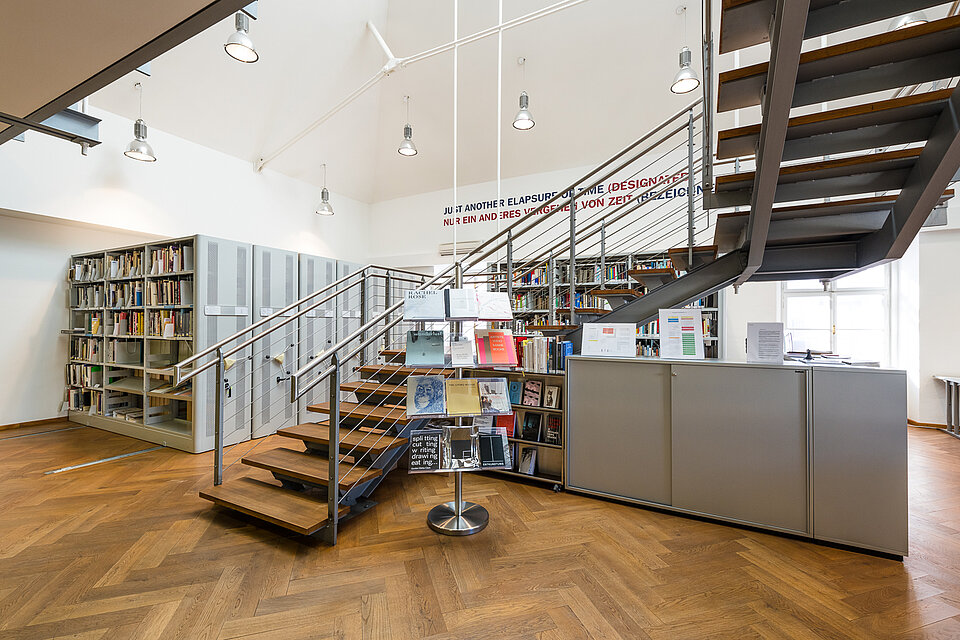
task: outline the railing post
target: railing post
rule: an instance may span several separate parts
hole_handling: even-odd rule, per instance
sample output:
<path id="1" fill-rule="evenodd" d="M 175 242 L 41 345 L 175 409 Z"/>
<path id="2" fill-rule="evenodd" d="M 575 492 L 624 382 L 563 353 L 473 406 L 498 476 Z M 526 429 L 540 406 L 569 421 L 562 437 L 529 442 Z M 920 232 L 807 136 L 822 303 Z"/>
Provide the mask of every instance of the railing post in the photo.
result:
<path id="1" fill-rule="evenodd" d="M 606 288 L 605 254 L 605 220 L 601 220 L 600 239 L 600 282 L 601 288 Z"/>
<path id="2" fill-rule="evenodd" d="M 507 292 L 511 305 L 514 305 L 513 288 L 513 254 L 512 231 L 508 230 L 506 244 L 506 256 Z M 510 322 L 511 331 L 516 329 L 516 320 Z M 459 262 L 458 264 L 458 269 L 460 269 Z"/>
<path id="3" fill-rule="evenodd" d="M 548 325 L 556 325 L 556 262 L 553 254 L 551 253 L 548 259 L 547 275 L 548 279 L 548 307 L 549 311 L 548 320 Z"/>
<path id="4" fill-rule="evenodd" d="M 389 309 L 392 304 L 392 280 L 388 271 L 384 280 L 384 284 L 385 288 L 384 293 L 384 310 Z M 384 348 L 386 349 L 390 348 L 392 341 L 392 335 L 393 331 L 392 327 L 387 327 L 384 339 Z M 389 324 L 386 318 L 384 319 L 385 324 Z"/>
<path id="5" fill-rule="evenodd" d="M 361 277 L 360 286 L 360 321 L 361 327 L 365 326 L 368 320 L 368 303 L 367 299 L 368 289 L 368 280 L 371 276 L 365 271 Z M 367 349 L 365 348 L 360 354 L 361 362 L 368 362 L 367 353 Z M 362 330 L 360 337 L 361 344 L 366 341 L 367 332 Z"/>
<path id="6" fill-rule="evenodd" d="M 704 196 L 704 202 L 706 202 L 706 194 L 712 192 L 713 172 L 713 157 L 712 140 L 713 122 L 712 93 L 713 57 L 712 8 L 713 0 L 704 0 L 704 20 L 706 27 L 703 37 L 703 106 L 703 167 L 702 172 Z"/>
<path id="7" fill-rule="evenodd" d="M 694 240 L 695 208 L 694 155 L 694 116 L 692 108 L 688 115 L 688 214 L 688 259 L 687 272 L 691 271 L 693 267 Z M 708 5 L 710 0 L 707 0 Z"/>
<path id="8" fill-rule="evenodd" d="M 324 533 L 325 540 L 334 546 L 337 541 L 339 502 L 339 432 L 340 410 L 339 390 L 340 378 L 340 362 L 338 353 L 334 353 L 331 358 L 331 363 L 334 368 L 329 380 L 329 436 L 328 457 L 329 461 L 327 493 L 328 509 L 328 523 Z"/>
<path id="9" fill-rule="evenodd" d="M 576 309 L 575 305 L 576 297 L 576 202 L 576 187 L 571 187 L 569 221 L 570 227 L 569 250 L 570 255 L 569 270 L 569 292 L 570 298 L 569 302 L 570 320 L 571 326 L 576 324 Z"/>
<path id="10" fill-rule="evenodd" d="M 224 381 L 225 360 L 223 356 L 222 349 L 218 347 L 217 352 L 215 406 L 215 454 L 214 485 L 218 485 L 222 484 L 223 469 L 223 457 L 224 435 L 223 421 L 224 421 Z"/>

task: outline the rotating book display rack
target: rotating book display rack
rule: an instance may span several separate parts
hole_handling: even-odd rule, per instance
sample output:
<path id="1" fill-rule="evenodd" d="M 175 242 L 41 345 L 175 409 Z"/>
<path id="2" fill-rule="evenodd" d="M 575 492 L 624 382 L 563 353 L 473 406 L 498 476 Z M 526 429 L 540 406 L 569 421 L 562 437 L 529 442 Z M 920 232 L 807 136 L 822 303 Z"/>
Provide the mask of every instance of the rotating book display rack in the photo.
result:
<path id="1" fill-rule="evenodd" d="M 510 330 L 475 329 L 476 354 L 471 340 L 463 333 L 464 322 L 512 322 L 513 316 L 507 295 L 462 288 L 462 273 L 457 272 L 457 289 L 405 292 L 404 320 L 417 323 L 418 330 L 408 332 L 406 356 L 408 366 L 454 368 L 456 373 L 449 379 L 442 375 L 411 376 L 407 382 L 407 418 L 427 421 L 425 425 L 410 433 L 410 473 L 453 473 L 455 478 L 454 500 L 433 507 L 427 515 L 428 526 L 440 534 L 460 536 L 471 535 L 484 529 L 489 521 L 489 512 L 480 505 L 462 500 L 463 472 L 512 468 L 506 428 L 496 425 L 498 421 L 514 419 L 506 377 L 464 378 L 464 370 L 476 367 L 517 367 L 516 347 Z M 449 337 L 443 331 L 422 329 L 426 322 L 449 322 Z"/>

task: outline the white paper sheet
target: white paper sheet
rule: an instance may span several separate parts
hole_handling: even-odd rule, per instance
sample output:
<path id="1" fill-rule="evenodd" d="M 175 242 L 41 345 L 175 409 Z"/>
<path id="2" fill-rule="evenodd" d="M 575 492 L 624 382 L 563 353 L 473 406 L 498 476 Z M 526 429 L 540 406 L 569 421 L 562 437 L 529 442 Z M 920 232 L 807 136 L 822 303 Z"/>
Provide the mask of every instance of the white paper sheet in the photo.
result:
<path id="1" fill-rule="evenodd" d="M 692 308 L 688 309 L 659 309 L 660 357 L 666 359 L 704 359 L 704 349 L 702 315 L 700 309 Z"/>
<path id="2" fill-rule="evenodd" d="M 634 324 L 628 323 L 584 323 L 583 332 L 581 354 L 587 356 L 620 357 L 636 357 L 636 328 Z"/>
<path id="3" fill-rule="evenodd" d="M 784 355 L 784 324 L 777 322 L 747 322 L 747 363 L 769 363 L 782 364 Z"/>

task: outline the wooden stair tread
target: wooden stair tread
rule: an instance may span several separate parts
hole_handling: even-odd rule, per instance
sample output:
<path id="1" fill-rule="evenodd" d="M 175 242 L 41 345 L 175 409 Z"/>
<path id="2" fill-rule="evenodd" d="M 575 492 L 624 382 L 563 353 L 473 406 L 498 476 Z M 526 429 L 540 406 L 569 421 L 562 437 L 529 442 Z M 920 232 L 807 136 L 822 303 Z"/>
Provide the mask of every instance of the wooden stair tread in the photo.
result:
<path id="1" fill-rule="evenodd" d="M 355 450 L 355 452 L 369 453 L 373 455 L 378 455 L 387 450 L 401 447 L 407 443 L 407 439 L 378 431 L 362 431 L 341 426 L 339 439 L 341 451 Z M 283 428 L 276 430 L 278 435 L 316 444 L 329 445 L 329 420 L 316 423 L 305 423 Z"/>
<path id="2" fill-rule="evenodd" d="M 439 375 L 450 376 L 454 375 L 455 370 L 451 369 L 437 368 L 424 368 L 408 367 L 401 365 L 394 365 L 384 364 L 382 365 L 365 365 L 356 368 L 356 371 L 369 375 L 376 375 L 374 374 L 397 376 L 424 375 Z"/>
<path id="3" fill-rule="evenodd" d="M 703 245 L 693 248 L 694 260 L 694 268 L 716 260 L 718 254 L 718 247 L 715 245 Z M 686 248 L 672 248 L 668 250 L 668 254 L 675 268 L 681 271 L 690 271 L 690 266 L 688 260 L 689 250 Z"/>
<path id="4" fill-rule="evenodd" d="M 642 297 L 642 294 L 633 289 L 600 289 L 589 291 L 590 295 L 603 298 L 608 297 L 632 297 L 637 298 Z"/>
<path id="5" fill-rule="evenodd" d="M 913 27 L 887 32 L 802 53 L 800 57 L 797 80 L 798 84 L 903 60 L 912 60 L 956 49 L 960 44 L 960 15 L 933 21 Z M 769 67 L 769 61 L 720 73 L 718 89 L 718 111 L 723 112 L 758 105 Z M 794 106 L 803 106 L 797 102 L 795 96 Z M 943 73 L 951 75 L 946 68 Z"/>
<path id="6" fill-rule="evenodd" d="M 908 149 L 814 162 L 781 167 L 778 185 L 833 177 L 843 177 L 863 173 L 868 173 L 910 167 L 922 153 L 923 148 Z M 755 171 L 716 176 L 716 191 L 730 191 L 748 187 L 755 181 Z"/>
<path id="7" fill-rule="evenodd" d="M 937 117 L 952 94 L 952 88 L 920 94 L 795 117 L 788 120 L 787 142 L 815 136 L 856 130 L 868 127 L 926 118 L 931 120 Z M 761 128 L 760 123 L 718 132 L 717 158 L 724 159 L 754 155 Z"/>
<path id="8" fill-rule="evenodd" d="M 652 277 L 658 280 L 671 280 L 676 278 L 676 273 L 674 269 L 670 268 L 663 268 L 659 269 L 647 269 L 631 270 L 627 272 L 628 276 L 642 283 L 644 276 Z"/>
<path id="9" fill-rule="evenodd" d="M 385 428 L 395 425 L 405 425 L 409 422 L 405 409 L 392 406 L 380 406 L 340 401 L 340 420 L 347 419 L 382 422 Z M 307 405 L 307 411 L 330 414 L 330 402 Z"/>
<path id="10" fill-rule="evenodd" d="M 396 357 L 405 355 L 406 352 L 405 349 L 384 349 L 379 352 L 380 356 L 389 357 Z"/>
<path id="11" fill-rule="evenodd" d="M 254 453 L 242 458 L 242 464 L 263 469 L 299 480 L 325 486 L 329 483 L 329 461 L 327 457 L 280 447 L 276 449 Z M 339 467 L 339 487 L 341 491 L 348 490 L 361 481 L 367 482 L 383 474 L 382 469 L 376 469 L 340 462 Z"/>
<path id="12" fill-rule="evenodd" d="M 716 254 L 717 250 L 716 245 L 700 245 L 693 248 L 694 254 L 702 253 L 712 254 Z M 674 248 L 668 249 L 668 254 L 672 256 L 675 255 L 681 255 L 686 256 L 688 253 L 688 248 L 679 248 Z"/>
<path id="13" fill-rule="evenodd" d="M 303 493 L 286 489 L 251 477 L 242 477 L 200 491 L 199 496 L 216 504 L 251 516 L 304 535 L 311 535 L 327 524 L 328 502 L 318 500 Z M 349 507 L 341 507 L 340 516 L 346 515 L 349 511 Z"/>
<path id="14" fill-rule="evenodd" d="M 356 381 L 344 383 L 340 385 L 341 390 L 355 393 L 383 395 L 396 398 L 406 398 L 407 390 L 406 385 L 398 385 L 366 381 Z"/>
<path id="15" fill-rule="evenodd" d="M 601 315 L 610 313 L 610 310 L 598 308 L 576 308 L 575 310 L 577 314 L 594 315 Z M 568 315 L 571 313 L 570 308 L 559 308 L 555 310 L 559 314 Z"/>

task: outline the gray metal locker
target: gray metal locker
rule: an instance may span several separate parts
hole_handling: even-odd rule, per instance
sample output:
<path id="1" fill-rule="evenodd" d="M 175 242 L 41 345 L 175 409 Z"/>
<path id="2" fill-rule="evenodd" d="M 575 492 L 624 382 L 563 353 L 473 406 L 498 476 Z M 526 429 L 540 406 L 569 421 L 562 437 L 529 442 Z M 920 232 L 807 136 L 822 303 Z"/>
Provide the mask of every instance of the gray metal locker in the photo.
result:
<path id="1" fill-rule="evenodd" d="M 295 405 L 289 402 L 289 377 L 297 363 L 298 322 L 294 320 L 253 344 L 252 381 L 253 397 L 251 434 L 254 439 L 272 434 L 279 428 L 297 423 L 297 411 Z M 254 321 L 257 322 L 294 303 L 299 299 L 298 270 L 298 256 L 296 252 L 254 245 L 253 250 L 254 257 L 253 280 L 253 299 Z M 274 320 L 256 331 L 257 335 L 283 323 L 283 317 Z M 296 312 L 292 309 L 284 317 L 293 316 Z"/>
<path id="2" fill-rule="evenodd" d="M 199 349 L 203 349 L 249 326 L 253 320 L 251 293 L 252 273 L 252 245 L 204 236 L 196 236 L 195 259 L 197 298 L 195 323 Z M 225 373 L 224 422 L 224 442 L 228 445 L 250 439 L 251 403 L 251 380 L 250 353 L 248 349 L 231 356 Z M 209 369 L 194 382 L 195 414 L 195 437 L 199 450 L 211 450 L 215 444 L 216 369 Z"/>
<path id="3" fill-rule="evenodd" d="M 310 311 L 299 319 L 299 356 L 298 367 L 302 367 L 335 344 L 337 337 L 337 317 L 335 300 L 330 300 L 314 310 Z M 313 255 L 299 254 L 299 295 L 301 299 L 336 281 L 337 264 L 336 260 Z M 325 380 L 309 391 L 299 402 L 300 422 L 309 422 L 323 419 L 320 414 L 306 412 L 306 405 L 328 401 L 328 386 Z M 331 294 L 332 290 L 319 296 L 306 305 L 307 306 Z M 323 367 L 314 370 L 315 375 L 320 373 Z"/>

